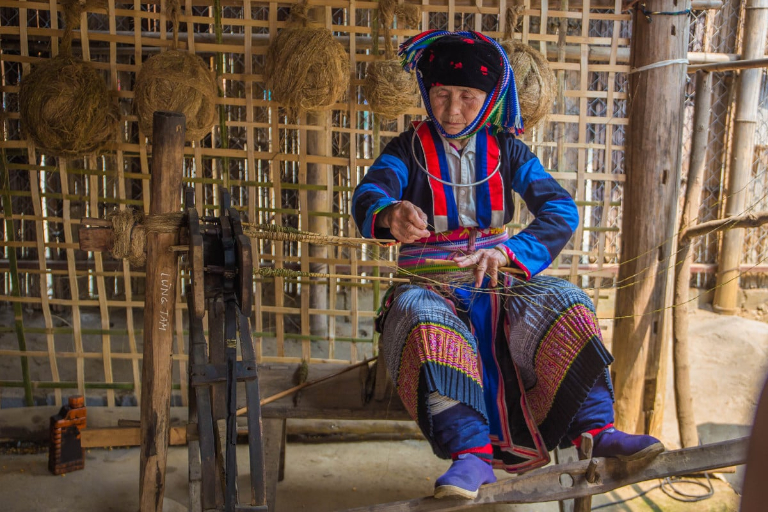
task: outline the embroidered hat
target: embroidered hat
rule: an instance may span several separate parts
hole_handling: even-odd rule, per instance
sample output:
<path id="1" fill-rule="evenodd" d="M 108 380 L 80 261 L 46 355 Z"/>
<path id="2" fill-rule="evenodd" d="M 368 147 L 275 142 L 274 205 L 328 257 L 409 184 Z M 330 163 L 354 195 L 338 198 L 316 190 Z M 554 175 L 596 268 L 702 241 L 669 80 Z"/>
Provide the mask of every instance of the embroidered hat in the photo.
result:
<path id="1" fill-rule="evenodd" d="M 452 34 L 439 39 L 426 48 L 418 62 L 417 69 L 420 74 L 426 89 L 439 85 L 471 87 L 481 90 L 490 94 L 496 86 L 503 70 L 503 61 L 497 50 L 492 44 L 456 34 Z"/>
<path id="2" fill-rule="evenodd" d="M 398 54 L 405 71 L 416 70 L 417 81 L 429 118 L 434 119 L 429 98 L 429 89 L 436 85 L 453 85 L 473 87 L 484 91 L 488 94 L 477 117 L 457 134 L 447 134 L 438 121 L 434 123 L 440 134 L 446 138 L 457 139 L 468 138 L 488 124 L 493 133 L 508 132 L 518 135 L 524 132 L 514 77 L 505 51 L 496 41 L 478 32 L 466 31 L 453 32 L 429 30 L 412 37 L 400 46 Z"/>

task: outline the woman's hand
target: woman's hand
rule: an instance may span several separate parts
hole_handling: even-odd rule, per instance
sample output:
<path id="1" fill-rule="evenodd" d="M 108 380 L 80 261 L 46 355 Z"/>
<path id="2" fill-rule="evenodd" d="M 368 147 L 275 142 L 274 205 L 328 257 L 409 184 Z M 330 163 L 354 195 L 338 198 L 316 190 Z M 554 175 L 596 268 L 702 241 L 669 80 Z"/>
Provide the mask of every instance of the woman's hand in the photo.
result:
<path id="1" fill-rule="evenodd" d="M 496 287 L 498 283 L 498 273 L 500 268 L 508 264 L 507 257 L 499 250 L 493 249 L 480 249 L 471 254 L 465 255 L 460 255 L 453 258 L 453 261 L 460 267 L 467 267 L 473 265 L 477 265 L 474 271 L 475 279 L 475 287 L 480 287 L 485 276 L 490 276 L 490 287 Z"/>
<path id="2" fill-rule="evenodd" d="M 375 223 L 377 227 L 389 228 L 393 236 L 399 241 L 405 243 L 410 243 L 423 238 L 429 237 L 431 234 L 427 229 L 427 216 L 419 207 L 408 201 L 402 201 L 384 209 L 377 215 Z"/>

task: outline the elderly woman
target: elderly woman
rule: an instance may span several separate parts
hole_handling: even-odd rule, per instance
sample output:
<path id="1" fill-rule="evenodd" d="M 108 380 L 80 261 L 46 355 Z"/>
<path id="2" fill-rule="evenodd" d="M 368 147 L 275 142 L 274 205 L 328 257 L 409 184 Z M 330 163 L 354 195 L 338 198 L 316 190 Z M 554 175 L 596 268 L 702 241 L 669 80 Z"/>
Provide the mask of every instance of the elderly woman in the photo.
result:
<path id="1" fill-rule="evenodd" d="M 604 346 L 592 303 L 584 292 L 566 281 L 541 275 L 567 243 L 580 220 L 571 196 L 544 170 L 540 162 L 517 136 L 522 130 L 515 84 L 506 54 L 494 40 L 475 32 L 426 31 L 404 43 L 399 50 L 406 70 L 415 70 L 429 119 L 415 124 L 387 145 L 356 189 L 353 199 L 353 214 L 363 237 L 394 238 L 401 243 L 398 266 L 414 278 L 411 284 L 396 285 L 387 293 L 376 325 L 382 335 L 382 354 L 404 405 L 429 440 L 436 455 L 454 460 L 448 471 L 436 481 L 435 497 L 475 498 L 481 485 L 496 481 L 492 467 L 517 472 L 547 464 L 550 450 L 560 443 L 578 443 L 583 432 L 594 435 L 594 456 L 636 460 L 654 457 L 665 448 L 652 436 L 626 434 L 613 428 L 613 393 L 607 368 L 613 359 Z M 522 231 L 510 238 L 504 227 L 513 217 L 513 192 L 517 192 L 536 219 Z M 498 269 L 515 267 L 517 275 Z"/>

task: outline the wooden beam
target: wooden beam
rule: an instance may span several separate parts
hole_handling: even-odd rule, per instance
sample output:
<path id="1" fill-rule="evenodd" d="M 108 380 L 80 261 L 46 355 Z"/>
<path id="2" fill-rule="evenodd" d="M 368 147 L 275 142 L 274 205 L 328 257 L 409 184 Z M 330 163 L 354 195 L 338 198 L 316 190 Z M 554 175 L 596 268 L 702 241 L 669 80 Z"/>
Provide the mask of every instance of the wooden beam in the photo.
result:
<path id="1" fill-rule="evenodd" d="M 667 307 L 673 298 L 667 294 L 667 282 L 671 276 L 668 272 L 674 247 L 682 152 L 682 114 L 686 76 L 685 64 L 675 62 L 687 55 L 689 24 L 687 16 L 654 16 L 652 24 L 640 13 L 636 13 L 634 21 L 632 68 L 638 70 L 630 75 L 629 90 L 633 92 L 629 109 L 628 142 L 626 146 L 626 182 L 624 188 L 621 265 L 619 270 L 613 352 L 616 359 L 613 367 L 616 396 L 616 422 L 619 429 L 633 433 L 647 431 L 652 415 L 662 413 L 653 409 L 658 406 L 656 383 L 665 340 L 665 328 L 670 325 Z M 674 0 L 657 0 L 647 3 L 647 10 L 661 12 L 678 10 Z M 647 69 L 643 68 L 662 62 L 670 64 Z M 646 374 L 651 376 L 650 389 L 646 389 Z"/>
<path id="2" fill-rule="evenodd" d="M 147 237 L 146 290 L 144 316 L 144 333 L 141 404 L 140 512 L 161 512 L 163 508 L 166 462 L 170 431 L 169 415 L 172 378 L 171 370 L 174 317 L 176 298 L 176 283 L 178 276 L 178 254 L 168 251 L 178 237 L 171 233 L 149 233 Z M 185 118 L 183 114 L 167 112 L 155 112 L 153 120 L 153 133 L 151 179 L 150 216 L 180 211 L 184 143 L 185 137 Z"/>
<path id="3" fill-rule="evenodd" d="M 565 500 L 606 493 L 618 488 L 644 481 L 711 470 L 745 463 L 747 456 L 748 437 L 714 444 L 662 453 L 646 466 L 622 462 L 614 458 L 602 458 L 549 466 L 527 472 L 516 477 L 481 487 L 476 500 L 437 500 L 431 497 L 378 505 L 373 505 L 350 509 L 345 512 L 447 512 L 465 510 L 485 504 L 518 504 Z M 595 483 L 587 482 L 586 475 L 592 461 L 597 459 L 597 467 L 592 469 L 599 475 Z M 574 482 L 571 487 L 561 484 L 560 476 L 568 474 Z"/>
<path id="4" fill-rule="evenodd" d="M 335 420 L 293 419 L 287 425 L 285 435 L 302 443 L 322 442 L 355 442 L 375 440 L 390 440 L 423 439 L 423 435 L 415 422 L 409 421 L 375 420 Z M 120 425 L 116 427 L 86 428 L 81 433 L 81 444 L 83 448 L 99 448 L 123 446 L 140 446 L 140 428 L 137 420 L 136 425 Z M 176 426 L 171 428 L 169 442 L 170 446 L 183 445 L 188 442 L 187 427 Z M 238 428 L 238 437 L 245 437 L 248 433 L 248 428 Z M 277 418 L 269 421 L 285 422 L 286 420 Z"/>

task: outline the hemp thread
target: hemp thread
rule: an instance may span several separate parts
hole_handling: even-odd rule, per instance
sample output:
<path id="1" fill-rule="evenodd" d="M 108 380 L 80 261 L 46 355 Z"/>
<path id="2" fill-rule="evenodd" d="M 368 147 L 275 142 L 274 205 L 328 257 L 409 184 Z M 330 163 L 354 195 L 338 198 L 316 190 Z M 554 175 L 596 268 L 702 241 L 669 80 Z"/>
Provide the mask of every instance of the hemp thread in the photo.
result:
<path id="1" fill-rule="evenodd" d="M 130 209 L 120 210 L 107 215 L 112 224 L 113 236 L 112 257 L 116 259 L 128 259 L 133 266 L 143 266 L 146 262 L 146 235 L 150 233 L 177 233 L 183 228 L 187 226 L 187 215 L 183 212 L 174 212 L 165 214 L 145 215 L 141 211 Z M 359 240 L 336 236 L 329 236 L 276 225 L 242 223 L 244 234 L 250 238 L 292 242 L 302 242 L 351 247 L 359 247 L 363 242 Z M 273 275 L 264 277 L 297 277 L 294 275 Z M 323 277 L 323 274 L 308 274 L 304 277 Z M 382 245 L 374 240 L 366 240 L 365 243 Z M 140 225 L 142 229 L 133 229 Z M 268 272 L 273 270 L 263 270 Z"/>
<path id="2" fill-rule="evenodd" d="M 112 212 L 108 217 L 112 224 L 113 232 L 113 245 L 110 253 L 114 259 L 127 259 L 131 265 L 139 267 L 146 264 L 146 234 L 151 233 L 176 233 L 186 225 L 186 214 L 182 212 L 177 212 L 166 214 L 145 216 L 142 211 L 131 209 Z M 144 229 L 133 229 L 139 225 Z"/>
<path id="3" fill-rule="evenodd" d="M 139 211 L 131 209 L 128 209 L 112 213 L 108 217 L 112 224 L 113 230 L 113 244 L 111 252 L 112 257 L 116 259 L 128 259 L 129 263 L 134 266 L 143 266 L 146 261 L 146 255 L 145 251 L 146 241 L 146 230 L 133 230 L 137 224 L 141 224 L 143 219 L 143 214 Z"/>

